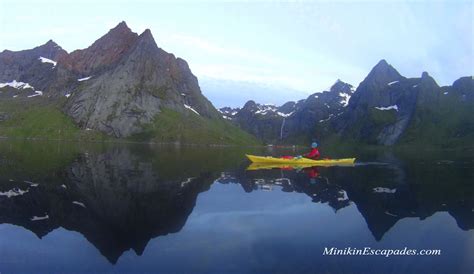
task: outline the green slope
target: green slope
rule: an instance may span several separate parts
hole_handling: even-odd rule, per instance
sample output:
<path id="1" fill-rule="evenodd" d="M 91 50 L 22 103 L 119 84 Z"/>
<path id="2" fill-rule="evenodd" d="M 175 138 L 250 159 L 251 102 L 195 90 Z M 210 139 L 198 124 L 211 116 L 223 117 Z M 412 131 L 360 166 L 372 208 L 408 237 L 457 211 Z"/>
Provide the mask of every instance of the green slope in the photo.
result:
<path id="1" fill-rule="evenodd" d="M 101 141 L 116 140 L 98 131 L 90 130 L 83 130 L 76 126 L 70 117 L 64 114 L 61 110 L 60 103 L 53 103 L 41 98 L 30 98 L 26 99 L 4 100 L 0 101 L 0 137 L 24 139 L 67 140 Z M 252 145 L 258 144 L 256 138 L 221 119 L 208 119 L 197 115 L 190 111 L 186 115 L 170 110 L 165 110 L 156 117 L 153 123 L 144 127 L 144 132 L 131 137 L 126 141 L 153 142 L 177 142 L 189 144 Z"/>
<path id="2" fill-rule="evenodd" d="M 230 144 L 237 145 L 252 145 L 259 144 L 256 138 L 222 119 L 208 119 L 200 116 L 190 111 L 185 114 L 169 109 L 163 109 L 161 113 L 155 117 L 153 123 L 145 126 L 144 131 L 129 138 L 131 140 L 135 141 L 158 142 L 158 143 L 177 142 L 185 144 L 207 144 L 226 145 Z"/>
<path id="3" fill-rule="evenodd" d="M 104 140 L 109 138 L 104 135 L 96 131 L 90 130 L 85 131 L 78 128 L 69 117 L 62 112 L 58 104 L 49 102 L 45 99 L 37 98 L 30 98 L 26 99 L 4 100 L 0 101 L 0 117 L 2 114 L 5 118 L 0 121 L 0 136 L 11 138 L 27 138 L 57 140 Z"/>

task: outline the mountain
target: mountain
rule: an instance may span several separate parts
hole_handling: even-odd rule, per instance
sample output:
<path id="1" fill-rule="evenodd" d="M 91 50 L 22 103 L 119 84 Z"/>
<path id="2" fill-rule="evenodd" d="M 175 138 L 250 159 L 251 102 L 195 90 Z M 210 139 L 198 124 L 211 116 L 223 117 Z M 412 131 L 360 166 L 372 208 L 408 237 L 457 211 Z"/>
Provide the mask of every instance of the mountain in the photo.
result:
<path id="1" fill-rule="evenodd" d="M 135 140 L 167 142 L 216 143 L 254 142 L 252 137 L 236 128 L 224 119 L 209 101 L 203 96 L 197 79 L 192 73 L 186 61 L 171 54 L 158 47 L 149 29 L 139 35 L 131 31 L 124 21 L 122 22 L 87 48 L 68 53 L 51 41 L 42 46 L 29 50 L 17 52 L 5 51 L 0 54 L 0 98 L 4 99 L 1 105 L 14 105 L 30 107 L 40 100 L 54 106 L 56 115 L 67 115 L 78 129 L 97 131 L 116 138 L 130 138 Z M 22 115 L 14 111 L 3 113 L 4 120 L 4 127 L 15 125 L 15 119 Z M 9 136 L 8 129 L 4 134 Z"/>
<path id="2" fill-rule="evenodd" d="M 352 86 L 339 80 L 327 91 L 313 94 L 306 99 L 296 102 L 289 102 L 279 107 L 260 105 L 252 101 L 247 102 L 242 109 L 235 109 L 229 117 L 224 108 L 220 110 L 224 115 L 245 130 L 267 143 L 294 143 L 303 144 L 315 139 L 323 143 L 343 143 L 384 145 L 389 146 L 397 144 L 428 144 L 453 146 L 471 144 L 474 140 L 474 122 L 469 118 L 474 116 L 474 81 L 472 77 L 463 77 L 455 81 L 452 86 L 440 87 L 426 71 L 418 78 L 405 78 L 392 66 L 382 59 L 374 67 L 355 90 Z"/>
<path id="3" fill-rule="evenodd" d="M 352 86 L 338 79 L 331 88 L 327 91 L 312 94 L 307 99 L 296 102 L 291 101 L 279 106 L 258 104 L 253 101 L 249 101 L 240 109 L 221 108 L 220 110 L 225 118 L 232 120 L 242 128 L 262 140 L 268 142 L 291 142 L 309 138 L 316 122 L 324 121 L 340 114 L 345 109 L 354 90 Z"/>
<path id="4" fill-rule="evenodd" d="M 458 79 L 453 86 L 441 87 L 435 81 L 427 72 L 423 72 L 420 78 L 407 78 L 402 76 L 390 65 L 383 59 L 372 70 L 360 84 L 350 101 L 347 110 L 340 116 L 328 122 L 326 132 L 333 136 L 337 134 L 339 138 L 352 140 L 369 144 L 390 145 L 408 143 L 417 143 L 446 144 L 454 142 L 465 142 L 473 139 L 474 133 L 471 121 L 468 121 L 467 117 L 472 117 L 474 102 L 472 95 L 474 91 L 474 81 L 471 76 Z M 457 91 L 461 85 L 463 91 Z M 456 133 L 464 130 L 463 134 Z"/>

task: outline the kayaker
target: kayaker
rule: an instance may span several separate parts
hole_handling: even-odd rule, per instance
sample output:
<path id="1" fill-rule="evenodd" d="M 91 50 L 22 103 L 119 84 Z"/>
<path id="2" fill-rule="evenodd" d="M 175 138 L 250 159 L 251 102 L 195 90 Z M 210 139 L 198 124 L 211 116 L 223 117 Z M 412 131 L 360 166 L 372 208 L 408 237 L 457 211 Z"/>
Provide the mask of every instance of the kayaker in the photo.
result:
<path id="1" fill-rule="evenodd" d="M 303 157 L 310 159 L 316 160 L 317 159 L 320 157 L 320 153 L 318 149 L 318 144 L 315 142 L 314 141 L 311 145 L 311 151 L 309 153 L 305 154 L 302 156 L 298 156 L 295 158 L 299 159 Z"/>

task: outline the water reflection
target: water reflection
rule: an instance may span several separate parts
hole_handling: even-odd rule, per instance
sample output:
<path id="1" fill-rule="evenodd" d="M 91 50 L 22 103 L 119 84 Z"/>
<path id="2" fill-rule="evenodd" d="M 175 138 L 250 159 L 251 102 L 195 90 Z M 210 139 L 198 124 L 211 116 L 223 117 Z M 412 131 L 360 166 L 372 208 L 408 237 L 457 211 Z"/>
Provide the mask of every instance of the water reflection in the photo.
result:
<path id="1" fill-rule="evenodd" d="M 10 178 L 7 182 L 2 182 L 0 196 L 0 223 L 8 223 L 21 226 L 31 231 L 41 238 L 58 227 L 79 232 L 85 236 L 111 263 L 115 263 L 124 251 L 133 249 L 138 255 L 142 254 L 149 240 L 158 236 L 178 232 L 184 225 L 195 204 L 197 195 L 201 192 L 208 190 L 213 178 L 210 173 L 203 173 L 193 177 L 182 177 L 179 173 L 173 178 L 163 178 L 152 166 L 150 162 L 141 161 L 137 154 L 133 154 L 129 149 L 123 147 L 112 149 L 102 154 L 82 154 L 69 167 L 54 174 L 36 181 L 32 184 Z"/>
<path id="2" fill-rule="evenodd" d="M 150 240 L 159 236 L 180 231 L 194 208 L 199 194 L 208 190 L 213 183 L 240 185 L 245 192 L 264 191 L 280 191 L 293 195 L 306 195 L 315 203 L 326 205 L 337 211 L 355 204 L 365 221 L 374 238 L 378 241 L 401 219 L 408 217 L 426 218 L 437 212 L 447 211 L 456 221 L 460 230 L 474 229 L 474 197 L 470 177 L 473 169 L 461 169 L 451 166 L 433 173 L 431 166 L 402 162 L 391 154 L 379 156 L 377 160 L 385 165 L 363 164 L 353 167 L 310 167 L 291 169 L 246 170 L 246 163 L 240 153 L 224 151 L 199 151 L 187 154 L 185 159 L 176 150 L 137 148 L 122 146 L 114 146 L 100 150 L 81 150 L 64 165 L 43 168 L 32 175 L 27 172 L 33 167 L 25 164 L 24 159 L 2 150 L 3 168 L 0 177 L 0 223 L 14 224 L 30 230 L 40 238 L 60 227 L 81 233 L 91 243 L 114 265 L 125 250 L 133 249 L 138 255 L 142 254 Z"/>

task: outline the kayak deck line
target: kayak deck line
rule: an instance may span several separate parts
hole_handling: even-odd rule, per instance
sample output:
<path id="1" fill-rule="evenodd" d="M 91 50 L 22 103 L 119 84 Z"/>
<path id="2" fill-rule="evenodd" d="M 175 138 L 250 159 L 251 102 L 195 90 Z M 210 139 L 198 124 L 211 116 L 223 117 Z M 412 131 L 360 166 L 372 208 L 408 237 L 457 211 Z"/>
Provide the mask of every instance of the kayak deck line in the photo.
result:
<path id="1" fill-rule="evenodd" d="M 281 158 L 277 158 L 269 156 L 260 156 L 250 155 L 246 154 L 246 156 L 252 163 L 265 164 L 273 164 L 302 165 L 325 166 L 332 166 L 341 165 L 339 166 L 348 165 L 354 165 L 356 158 L 331 159 L 312 160 L 312 159 L 303 158 L 295 159 L 297 158 L 289 159 Z"/>
<path id="2" fill-rule="evenodd" d="M 310 164 L 291 164 L 271 163 L 251 163 L 246 169 L 250 171 L 255 170 L 263 170 L 274 169 L 293 170 L 297 170 L 307 168 L 311 168 L 316 166 L 318 165 Z M 354 165 L 350 165 L 348 166 L 352 166 Z"/>

